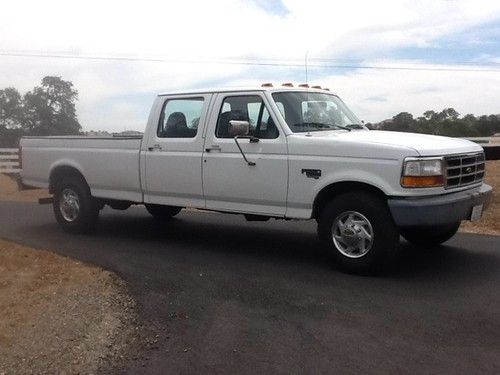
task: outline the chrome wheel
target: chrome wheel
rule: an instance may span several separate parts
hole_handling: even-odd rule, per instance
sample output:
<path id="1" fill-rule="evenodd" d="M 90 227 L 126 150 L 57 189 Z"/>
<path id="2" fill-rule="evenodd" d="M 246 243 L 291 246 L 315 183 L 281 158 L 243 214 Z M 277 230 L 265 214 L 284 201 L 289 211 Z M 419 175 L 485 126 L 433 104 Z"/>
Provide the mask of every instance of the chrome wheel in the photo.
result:
<path id="1" fill-rule="evenodd" d="M 78 217 L 80 210 L 80 202 L 77 193 L 71 189 L 67 188 L 62 191 L 59 203 L 59 208 L 62 216 L 67 222 L 71 222 L 75 221 Z"/>
<path id="2" fill-rule="evenodd" d="M 333 223 L 332 230 L 333 241 L 338 251 L 348 258 L 359 258 L 367 254 L 371 249 L 373 244 L 374 234 L 372 226 L 370 222 L 365 216 L 358 212 L 354 211 L 346 211 L 337 216 Z"/>

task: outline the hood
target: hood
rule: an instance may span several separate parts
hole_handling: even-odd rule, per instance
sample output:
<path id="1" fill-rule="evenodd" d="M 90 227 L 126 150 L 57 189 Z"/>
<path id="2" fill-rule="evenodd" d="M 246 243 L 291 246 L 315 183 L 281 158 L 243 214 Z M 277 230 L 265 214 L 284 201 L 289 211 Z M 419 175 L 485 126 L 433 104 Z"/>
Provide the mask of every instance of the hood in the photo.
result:
<path id="1" fill-rule="evenodd" d="M 310 133 L 313 137 L 334 137 L 338 140 L 344 140 L 350 142 L 355 142 L 393 146 L 406 147 L 414 150 L 422 156 L 437 156 L 450 154 L 478 152 L 483 151 L 482 147 L 475 143 L 464 139 L 423 134 L 375 130 L 367 131 L 358 131 L 354 130 L 349 132 L 331 131 L 316 132 Z"/>

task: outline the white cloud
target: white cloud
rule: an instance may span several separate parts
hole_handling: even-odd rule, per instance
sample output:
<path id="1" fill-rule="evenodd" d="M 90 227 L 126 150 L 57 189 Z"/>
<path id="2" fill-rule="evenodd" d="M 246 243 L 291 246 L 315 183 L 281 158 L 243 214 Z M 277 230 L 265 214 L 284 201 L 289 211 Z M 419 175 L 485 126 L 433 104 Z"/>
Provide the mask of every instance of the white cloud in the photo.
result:
<path id="1" fill-rule="evenodd" d="M 428 109 L 439 110 L 449 107 L 453 107 L 463 115 L 470 113 L 478 115 L 500 113 L 498 99 L 500 95 L 500 72 L 485 71 L 481 72 L 445 71 L 374 70 L 358 70 L 347 74 L 334 76 L 324 76 L 317 83 L 330 87 L 343 98 L 360 117 L 369 122 L 375 122 L 390 118 L 399 112 L 406 111 L 418 116 Z M 456 68 L 451 66 L 440 66 L 426 65 L 431 69 Z M 383 66 L 387 66 L 390 62 L 385 62 Z M 366 63 L 372 65 L 377 63 Z"/>
<path id="2" fill-rule="evenodd" d="M 30 89 L 45 75 L 59 75 L 74 82 L 80 93 L 79 116 L 85 128 L 115 130 L 141 128 L 147 116 L 144 100 L 137 104 L 137 97 L 149 98 L 159 91 L 204 86 L 212 82 L 228 85 L 243 84 L 273 80 L 295 80 L 304 74 L 300 68 L 250 67 L 215 64 L 214 60 L 250 57 L 302 62 L 307 49 L 311 58 L 379 58 L 384 52 L 400 47 L 434 45 L 436 38 L 500 18 L 500 3 L 496 1 L 438 1 L 434 0 L 408 1 L 356 1 L 340 2 L 313 0 L 282 0 L 289 12 L 283 15 L 272 14 L 259 7 L 259 3 L 245 0 L 192 1 L 68 1 L 10 1 L 2 6 L 2 22 L 0 26 L 0 51 L 34 51 L 89 55 L 113 55 L 210 61 L 205 64 L 146 62 L 129 62 L 13 57 L 0 56 L 0 87 L 14 86 L 23 91 Z M 364 118 L 371 121 L 384 118 L 401 110 L 420 110 L 419 103 L 424 107 L 456 106 L 460 111 L 482 113 L 498 111 L 493 99 L 497 96 L 498 73 L 446 73 L 366 70 L 326 77 L 313 70 L 310 77 L 326 82 L 353 103 Z M 439 92 L 426 90 L 428 81 L 437 84 Z M 386 101 L 372 100 L 381 97 Z"/>

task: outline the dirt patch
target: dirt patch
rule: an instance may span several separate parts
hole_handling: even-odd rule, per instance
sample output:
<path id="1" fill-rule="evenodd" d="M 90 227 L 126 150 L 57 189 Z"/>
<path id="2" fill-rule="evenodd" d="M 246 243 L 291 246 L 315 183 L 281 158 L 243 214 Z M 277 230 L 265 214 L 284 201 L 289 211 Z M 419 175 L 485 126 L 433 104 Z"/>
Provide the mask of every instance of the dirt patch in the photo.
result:
<path id="1" fill-rule="evenodd" d="M 486 175 L 485 182 L 494 188 L 491 204 L 488 210 L 484 212 L 483 217 L 479 220 L 474 222 L 466 221 L 462 222 L 460 229 L 461 232 L 485 234 L 500 235 L 500 161 L 486 161 Z"/>
<path id="2" fill-rule="evenodd" d="M 39 198 L 47 197 L 50 195 L 46 189 L 35 189 L 19 191 L 18 188 L 18 184 L 15 178 L 0 173 L 0 200 L 7 201 L 30 202 L 37 202 Z"/>
<path id="3" fill-rule="evenodd" d="M 96 373 L 119 365 L 127 350 L 138 341 L 137 328 L 135 324 L 135 302 L 127 295 L 124 282 L 111 273 L 98 268 L 45 251 L 41 251 L 0 240 L 0 374 L 21 373 Z"/>

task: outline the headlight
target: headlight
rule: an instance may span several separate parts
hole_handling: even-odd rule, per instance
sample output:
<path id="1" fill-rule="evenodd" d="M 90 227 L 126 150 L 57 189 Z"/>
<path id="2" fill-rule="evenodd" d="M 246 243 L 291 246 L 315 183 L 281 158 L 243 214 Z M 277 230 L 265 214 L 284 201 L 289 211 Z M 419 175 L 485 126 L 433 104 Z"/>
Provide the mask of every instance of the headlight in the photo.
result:
<path id="1" fill-rule="evenodd" d="M 419 188 L 443 186 L 444 182 L 443 173 L 443 162 L 442 158 L 415 158 L 406 158 L 403 165 L 403 171 L 401 179 L 401 186 L 408 188 Z"/>

